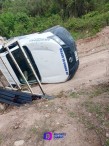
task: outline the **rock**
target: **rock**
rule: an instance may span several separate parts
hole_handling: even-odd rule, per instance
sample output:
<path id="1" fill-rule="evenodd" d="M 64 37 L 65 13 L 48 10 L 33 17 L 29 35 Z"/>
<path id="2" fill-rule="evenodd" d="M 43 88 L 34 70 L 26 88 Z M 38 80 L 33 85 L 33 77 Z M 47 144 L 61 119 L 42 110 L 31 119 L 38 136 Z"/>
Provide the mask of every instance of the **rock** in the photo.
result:
<path id="1" fill-rule="evenodd" d="M 96 51 L 94 50 L 96 49 L 92 49 L 92 52 Z"/>
<path id="2" fill-rule="evenodd" d="M 44 115 L 46 116 L 45 117 L 47 118 L 51 115 L 48 113 Z"/>
<path id="3" fill-rule="evenodd" d="M 93 116 L 91 115 L 93 114 L 89 113 L 89 117 Z"/>
<path id="4" fill-rule="evenodd" d="M 40 128 L 38 127 L 40 126 L 35 126 L 36 129 Z"/>
<path id="5" fill-rule="evenodd" d="M 14 124 L 16 125 L 13 126 L 13 129 L 17 129 L 20 128 L 20 123 L 18 122 Z"/>
<path id="6" fill-rule="evenodd" d="M 58 110 L 57 108 L 57 112 L 60 113 L 62 113 L 60 112 L 62 111 L 60 107 Z"/>
<path id="7" fill-rule="evenodd" d="M 3 45 L 5 41 L 4 40 L 4 39 L 1 35 L 0 38 L 0 45 Z"/>
<path id="8" fill-rule="evenodd" d="M 106 68 L 106 76 L 109 76 L 109 62 Z"/>
<path id="9" fill-rule="evenodd" d="M 55 123 L 58 125 L 61 123 L 57 122 Z"/>
<path id="10" fill-rule="evenodd" d="M 87 30 L 86 33 L 87 34 L 90 32 Z"/>
<path id="11" fill-rule="evenodd" d="M 6 104 L 4 104 L 0 103 L 0 111 L 4 111 L 6 108 L 7 107 Z"/>
<path id="12" fill-rule="evenodd" d="M 25 142 L 24 140 L 18 140 L 20 141 L 15 141 L 14 144 L 14 146 L 23 146 Z"/>
<path id="13" fill-rule="evenodd" d="M 109 138 L 109 133 L 106 133 L 106 137 Z"/>
<path id="14" fill-rule="evenodd" d="M 18 129 L 19 127 L 20 126 L 16 125 L 12 128 L 14 129 Z"/>

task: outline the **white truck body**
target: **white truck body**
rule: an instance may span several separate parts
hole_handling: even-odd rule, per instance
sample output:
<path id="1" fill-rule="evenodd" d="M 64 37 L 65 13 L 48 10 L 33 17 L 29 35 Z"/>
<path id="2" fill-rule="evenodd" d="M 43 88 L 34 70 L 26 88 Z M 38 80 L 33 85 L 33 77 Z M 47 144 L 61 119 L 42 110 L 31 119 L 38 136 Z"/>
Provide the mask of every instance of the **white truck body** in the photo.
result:
<path id="1" fill-rule="evenodd" d="M 25 83 L 23 79 L 12 60 L 10 56 L 8 51 L 4 47 L 8 47 L 13 55 L 29 83 L 33 83 L 37 81 L 36 80 L 33 73 L 31 72 L 31 68 L 29 67 L 27 62 L 22 53 L 19 46 L 17 44 L 16 46 L 16 41 L 19 42 L 20 46 L 22 46 L 35 70 L 41 83 L 56 83 L 63 82 L 67 81 L 70 77 L 72 77 L 78 66 L 79 62 L 77 54 L 76 45 L 74 49 L 75 50 L 70 49 L 70 46 L 66 45 L 66 43 L 59 36 L 48 30 L 42 33 L 37 33 L 23 36 L 14 38 L 9 40 L 8 41 L 1 49 L 0 58 L 0 69 L 4 75 L 10 83 L 11 84 L 16 84 L 15 81 L 19 84 L 23 84 Z M 69 48 L 69 52 L 71 51 L 70 55 L 68 56 L 66 52 L 67 48 Z M 73 71 L 70 70 L 74 67 Z M 9 70 L 11 74 L 11 76 L 10 77 Z M 71 42 L 74 43 L 74 41 Z"/>

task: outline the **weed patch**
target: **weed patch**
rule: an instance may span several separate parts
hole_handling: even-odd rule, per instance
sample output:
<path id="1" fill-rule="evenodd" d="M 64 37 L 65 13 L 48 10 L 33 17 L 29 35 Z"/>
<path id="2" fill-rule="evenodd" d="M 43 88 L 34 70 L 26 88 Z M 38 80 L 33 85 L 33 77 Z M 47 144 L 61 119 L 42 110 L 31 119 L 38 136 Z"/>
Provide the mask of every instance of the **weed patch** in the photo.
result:
<path id="1" fill-rule="evenodd" d="M 73 92 L 69 95 L 73 98 L 78 98 L 79 96 L 80 95 L 76 92 Z"/>

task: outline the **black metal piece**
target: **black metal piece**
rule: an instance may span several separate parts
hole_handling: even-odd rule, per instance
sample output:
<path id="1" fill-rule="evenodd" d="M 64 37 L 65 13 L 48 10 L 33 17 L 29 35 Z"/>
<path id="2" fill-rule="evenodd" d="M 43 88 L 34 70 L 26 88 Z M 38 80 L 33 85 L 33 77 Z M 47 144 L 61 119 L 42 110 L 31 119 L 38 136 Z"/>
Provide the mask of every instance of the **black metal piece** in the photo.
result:
<path id="1" fill-rule="evenodd" d="M 32 98 L 31 94 L 20 92 L 11 90 L 3 89 L 1 87 L 0 92 L 0 102 L 6 103 L 11 105 L 15 105 L 19 106 L 19 105 L 32 102 Z"/>
<path id="2" fill-rule="evenodd" d="M 40 96 L 45 99 L 51 100 L 55 98 L 55 97 L 47 95 L 47 94 Z"/>
<path id="3" fill-rule="evenodd" d="M 29 98 L 30 96 L 30 99 L 32 94 L 18 91 L 11 90 L 5 89 L 0 89 L 0 93 L 3 92 L 4 94 L 13 95 L 23 96 L 27 98 Z"/>
<path id="4" fill-rule="evenodd" d="M 13 102 L 5 99 L 4 98 L 0 98 L 0 102 L 3 103 L 9 104 L 15 106 L 20 106 L 20 104 L 18 103 Z"/>
<path id="5" fill-rule="evenodd" d="M 17 91 L 6 89 L 0 88 L 0 102 L 12 105 L 19 106 L 23 104 L 30 103 L 34 100 L 37 100 L 42 98 L 49 99 L 53 99 L 54 97 L 46 95 L 39 95 L 28 93 Z"/>

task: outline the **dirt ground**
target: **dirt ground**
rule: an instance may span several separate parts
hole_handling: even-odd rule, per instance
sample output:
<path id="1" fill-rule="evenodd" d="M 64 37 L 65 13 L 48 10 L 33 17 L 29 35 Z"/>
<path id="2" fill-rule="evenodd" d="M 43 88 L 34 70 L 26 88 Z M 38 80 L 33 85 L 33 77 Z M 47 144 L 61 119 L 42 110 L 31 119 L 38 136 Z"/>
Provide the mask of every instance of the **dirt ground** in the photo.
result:
<path id="1" fill-rule="evenodd" d="M 47 84 L 43 85 L 44 89 L 47 94 L 55 96 L 54 100 L 43 100 L 35 101 L 31 104 L 27 104 L 21 107 L 9 107 L 5 110 L 0 110 L 0 146 L 53 146 L 109 146 L 109 48 L 109 27 L 105 27 L 100 33 L 98 33 L 95 37 L 83 39 L 77 41 L 78 54 L 80 59 L 80 65 L 78 70 L 72 80 L 59 84 Z M 65 133 L 66 135 L 61 139 L 52 139 L 51 141 L 43 140 L 43 136 L 44 132 L 50 132 L 55 133 Z M 38 91 L 37 87 L 33 87 L 34 92 Z"/>

